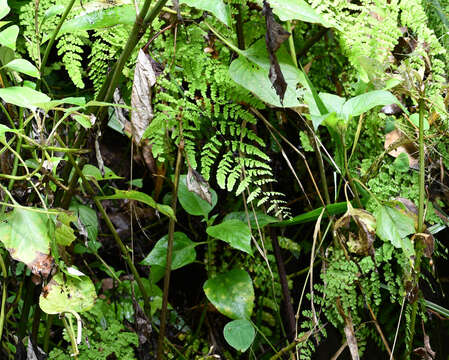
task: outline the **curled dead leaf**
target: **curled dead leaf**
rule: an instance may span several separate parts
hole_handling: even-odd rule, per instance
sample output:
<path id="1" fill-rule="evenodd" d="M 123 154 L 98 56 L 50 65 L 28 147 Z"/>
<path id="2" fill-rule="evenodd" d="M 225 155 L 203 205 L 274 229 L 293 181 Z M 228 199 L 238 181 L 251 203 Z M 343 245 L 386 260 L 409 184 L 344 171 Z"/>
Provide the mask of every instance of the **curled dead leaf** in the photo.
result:
<path id="1" fill-rule="evenodd" d="M 362 209 L 355 209 L 351 206 L 348 206 L 348 211 L 340 218 L 336 222 L 334 226 L 334 231 L 335 233 L 342 243 L 346 244 L 349 251 L 358 255 L 366 255 L 374 256 L 374 248 L 373 244 L 375 239 L 376 229 L 376 218 L 370 213 Z"/>
<path id="2" fill-rule="evenodd" d="M 408 144 L 402 145 L 391 151 L 388 154 L 396 158 L 402 153 L 404 153 L 408 156 L 409 160 L 410 168 L 419 169 L 418 160 L 415 156 L 417 154 L 417 150 L 413 143 Z M 398 140 L 404 135 L 400 130 L 396 129 L 386 134 L 385 138 L 384 147 L 387 150 L 391 144 L 395 143 Z"/>
<path id="3" fill-rule="evenodd" d="M 187 175 L 186 179 L 186 183 L 188 190 L 196 194 L 211 205 L 212 205 L 212 195 L 210 191 L 210 187 L 207 181 L 203 178 L 201 174 L 189 166 Z"/>

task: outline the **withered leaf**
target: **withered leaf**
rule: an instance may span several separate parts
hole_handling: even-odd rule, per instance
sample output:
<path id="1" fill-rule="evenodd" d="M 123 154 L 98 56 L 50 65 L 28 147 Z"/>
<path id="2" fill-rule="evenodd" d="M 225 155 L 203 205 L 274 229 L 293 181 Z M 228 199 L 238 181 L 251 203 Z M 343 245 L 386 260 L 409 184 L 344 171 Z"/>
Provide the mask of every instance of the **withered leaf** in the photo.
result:
<path id="1" fill-rule="evenodd" d="M 189 166 L 187 175 L 186 179 L 186 183 L 188 190 L 196 194 L 206 201 L 212 206 L 212 196 L 210 191 L 210 187 L 207 181 L 203 178 L 201 174 Z"/>
<path id="2" fill-rule="evenodd" d="M 264 0 L 263 7 L 263 12 L 266 22 L 266 33 L 265 37 L 267 50 L 269 54 L 270 60 L 269 78 L 276 92 L 280 99 L 282 105 L 285 94 L 287 88 L 287 84 L 281 71 L 279 63 L 275 53 L 281 45 L 291 34 L 283 28 L 275 19 L 271 8 L 268 3 Z"/>
<path id="3" fill-rule="evenodd" d="M 352 360 L 360 360 L 359 354 L 358 345 L 354 330 L 354 327 L 350 311 L 348 309 L 346 314 L 341 303 L 340 298 L 337 298 L 336 304 L 337 308 L 345 323 L 344 330 L 347 342 L 351 355 Z"/>
<path id="4" fill-rule="evenodd" d="M 136 143 L 139 143 L 145 130 L 148 126 L 153 118 L 152 99 L 152 88 L 156 82 L 156 74 L 150 57 L 141 49 L 138 55 L 134 76 L 131 99 L 132 112 L 131 113 L 131 118 L 133 137 Z"/>
<path id="5" fill-rule="evenodd" d="M 375 253 L 373 245 L 375 239 L 376 227 L 376 220 L 372 214 L 362 209 L 355 209 L 349 204 L 348 210 L 342 217 L 337 220 L 334 227 L 334 231 L 338 238 L 347 246 L 349 251 L 358 255 L 371 255 L 374 261 L 374 253 Z M 350 225 L 352 220 L 355 224 L 358 230 L 351 230 Z"/>

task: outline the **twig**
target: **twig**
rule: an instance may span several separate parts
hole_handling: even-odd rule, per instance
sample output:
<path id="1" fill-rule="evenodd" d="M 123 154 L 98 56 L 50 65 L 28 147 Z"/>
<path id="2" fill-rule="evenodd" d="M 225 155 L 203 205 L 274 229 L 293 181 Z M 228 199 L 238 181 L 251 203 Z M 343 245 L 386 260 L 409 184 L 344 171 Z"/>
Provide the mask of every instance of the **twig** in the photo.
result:
<path id="1" fill-rule="evenodd" d="M 166 327 L 167 314 L 168 298 L 173 250 L 175 219 L 170 217 L 167 250 L 166 266 L 165 270 L 164 283 L 160 323 L 160 329 L 158 341 L 157 358 L 159 360 L 163 360 L 164 342 Z M 178 151 L 175 170 L 175 174 L 172 199 L 172 209 L 174 214 L 176 214 L 177 198 L 180 174 L 182 163 L 183 142 L 182 140 L 178 147 Z"/>

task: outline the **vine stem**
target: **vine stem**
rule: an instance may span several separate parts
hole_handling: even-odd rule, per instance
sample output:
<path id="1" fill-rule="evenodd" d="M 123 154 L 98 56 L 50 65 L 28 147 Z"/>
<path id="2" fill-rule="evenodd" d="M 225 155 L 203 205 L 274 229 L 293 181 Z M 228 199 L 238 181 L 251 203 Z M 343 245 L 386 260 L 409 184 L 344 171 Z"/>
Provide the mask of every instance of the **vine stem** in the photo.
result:
<path id="1" fill-rule="evenodd" d="M 424 146 L 424 118 L 425 104 L 422 96 L 419 101 L 419 136 L 418 140 L 419 144 L 419 192 L 418 215 L 418 233 L 422 233 L 424 230 L 424 220 L 425 184 L 425 169 Z M 419 301 L 415 301 L 412 305 L 412 310 L 410 318 L 410 332 L 408 346 L 408 353 L 410 354 L 413 349 L 413 341 L 415 333 L 416 320 Z M 414 287 L 419 286 L 420 269 L 422 253 L 420 238 L 417 235 L 415 245 L 415 251 L 416 253 L 414 271 L 415 274 Z"/>
<path id="2" fill-rule="evenodd" d="M 164 284 L 162 306 L 161 310 L 160 327 L 158 342 L 157 356 L 157 360 L 163 360 L 164 342 L 166 327 L 168 299 L 170 280 L 173 250 L 175 222 L 175 218 L 170 218 L 169 227 L 167 250 L 166 267 L 165 269 Z M 174 214 L 176 214 L 177 200 L 180 174 L 182 163 L 182 154 L 184 147 L 182 139 L 178 147 L 175 171 L 172 200 L 172 204 L 171 206 Z"/>

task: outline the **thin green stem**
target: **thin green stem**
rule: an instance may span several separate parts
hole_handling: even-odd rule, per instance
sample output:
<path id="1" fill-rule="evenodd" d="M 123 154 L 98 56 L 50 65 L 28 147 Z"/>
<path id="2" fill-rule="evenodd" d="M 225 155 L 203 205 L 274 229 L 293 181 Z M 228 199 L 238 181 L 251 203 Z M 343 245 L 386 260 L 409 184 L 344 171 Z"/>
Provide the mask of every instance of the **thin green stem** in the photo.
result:
<path id="1" fill-rule="evenodd" d="M 344 158 L 344 162 L 345 170 L 348 180 L 350 186 L 353 192 L 355 199 L 356 203 L 359 208 L 363 208 L 357 189 L 354 184 L 352 176 L 349 170 L 349 165 L 348 161 L 346 145 L 345 138 L 344 134 L 342 135 L 342 139 Z"/>
<path id="2" fill-rule="evenodd" d="M 96 195 L 94 190 L 89 182 L 82 172 L 78 165 L 71 154 L 69 152 L 68 156 L 69 160 L 79 177 L 81 178 L 86 190 L 93 198 L 95 204 L 102 216 L 109 230 L 112 234 L 115 241 L 119 248 L 137 283 L 142 296 L 144 301 L 144 305 L 147 316 L 150 317 L 151 312 L 151 308 L 149 296 L 143 284 L 142 278 L 140 276 L 132 260 L 126 247 L 123 243 L 110 219 L 100 201 L 95 195 Z M 63 143 L 61 139 L 56 135 L 59 142 Z"/>
<path id="3" fill-rule="evenodd" d="M 0 315 L 0 342 L 1 342 L 3 331 L 5 320 L 5 309 L 7 294 L 7 283 L 8 275 L 4 261 L 3 256 L 0 256 L 0 265 L 2 272 L 3 278 L 2 295 L 2 299 Z"/>
<path id="4" fill-rule="evenodd" d="M 418 215 L 418 233 L 422 233 L 424 230 L 424 224 L 425 216 L 424 212 L 425 194 L 425 170 L 424 137 L 424 114 L 425 108 L 424 97 L 422 96 L 419 101 L 419 136 L 418 140 L 419 144 L 419 192 Z M 415 249 L 416 257 L 415 255 L 414 274 L 414 286 L 418 287 L 419 284 L 421 260 L 423 251 L 422 248 L 422 241 L 419 236 L 416 236 Z M 410 317 L 410 324 L 409 328 L 410 330 L 408 346 L 408 354 L 413 350 L 413 342 L 415 333 L 416 321 L 418 310 L 419 301 L 415 301 L 412 305 L 412 311 Z"/>
<path id="5" fill-rule="evenodd" d="M 160 329 L 158 341 L 157 358 L 159 360 L 163 360 L 164 346 L 164 342 L 166 326 L 167 316 L 168 296 L 169 290 L 171 269 L 173 252 L 174 233 L 175 225 L 175 219 L 170 217 L 167 249 L 167 253 L 165 273 L 164 280 L 163 299 L 162 303 L 160 323 Z M 172 204 L 171 206 L 174 214 L 176 214 L 177 200 L 179 181 L 182 164 L 183 141 L 182 140 L 178 147 L 177 157 L 175 170 L 172 200 Z"/>

